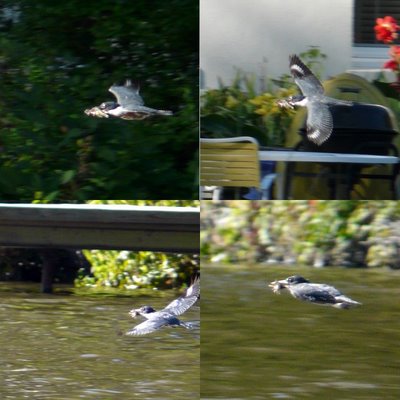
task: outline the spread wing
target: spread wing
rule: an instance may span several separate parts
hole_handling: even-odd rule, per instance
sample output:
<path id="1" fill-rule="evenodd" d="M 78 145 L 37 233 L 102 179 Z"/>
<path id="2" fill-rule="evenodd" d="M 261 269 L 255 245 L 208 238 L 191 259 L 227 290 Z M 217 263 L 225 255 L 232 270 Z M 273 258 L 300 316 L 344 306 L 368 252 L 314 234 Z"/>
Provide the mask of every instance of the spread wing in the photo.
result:
<path id="1" fill-rule="evenodd" d="M 118 86 L 114 85 L 109 88 L 109 91 L 116 97 L 118 104 L 124 108 L 129 109 L 133 109 L 137 106 L 140 106 L 144 104 L 143 100 L 139 93 L 139 86 L 134 84 L 129 80 L 127 80 L 124 86 Z"/>
<path id="2" fill-rule="evenodd" d="M 184 295 L 173 301 L 165 307 L 162 311 L 167 311 L 174 315 L 181 315 L 192 306 L 196 303 L 200 295 L 200 279 L 196 277 L 192 284 L 186 291 Z"/>
<path id="3" fill-rule="evenodd" d="M 310 96 L 325 93 L 322 85 L 320 82 L 311 71 L 300 59 L 297 55 L 292 55 L 289 57 L 290 65 L 290 71 L 293 77 L 296 84 L 297 84 L 304 96 Z"/>
<path id="4" fill-rule="evenodd" d="M 326 141 L 330 136 L 333 128 L 333 122 L 331 113 L 327 105 L 319 102 L 318 103 L 310 102 L 307 105 L 307 136 L 309 140 L 319 145 Z"/>
<path id="5" fill-rule="evenodd" d="M 161 318 L 159 319 L 150 319 L 143 322 L 136 326 L 131 330 L 126 333 L 127 335 L 136 336 L 144 335 L 155 331 L 168 324 L 166 320 Z"/>

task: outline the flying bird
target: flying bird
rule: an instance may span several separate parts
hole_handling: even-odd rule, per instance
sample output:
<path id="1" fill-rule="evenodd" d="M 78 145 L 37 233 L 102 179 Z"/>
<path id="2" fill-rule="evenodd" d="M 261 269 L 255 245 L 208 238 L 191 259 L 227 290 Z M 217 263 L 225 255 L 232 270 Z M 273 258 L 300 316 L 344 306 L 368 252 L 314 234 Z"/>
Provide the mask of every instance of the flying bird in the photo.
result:
<path id="1" fill-rule="evenodd" d="M 280 291 L 284 289 L 288 289 L 292 296 L 298 299 L 322 305 L 329 305 L 336 308 L 346 309 L 362 304 L 344 295 L 334 287 L 326 284 L 313 283 L 299 275 L 295 275 L 283 280 L 274 281 L 269 284 L 274 293 L 280 294 Z"/>
<path id="2" fill-rule="evenodd" d="M 311 71 L 301 60 L 296 54 L 289 57 L 290 65 L 290 70 L 295 82 L 302 92 L 302 95 L 297 95 L 282 99 L 277 102 L 279 106 L 292 109 L 297 106 L 307 107 L 307 120 L 306 124 L 307 130 L 307 136 L 309 140 L 319 145 L 325 142 L 331 135 L 333 127 L 333 121 L 331 112 L 328 105 L 336 105 L 351 106 L 354 102 L 334 99 L 324 95 L 324 89 L 321 83 Z"/>
<path id="3" fill-rule="evenodd" d="M 104 102 L 98 106 L 88 109 L 84 111 L 86 115 L 102 118 L 109 118 L 109 116 L 120 118 L 127 120 L 142 120 L 157 115 L 168 116 L 172 115 L 172 111 L 163 110 L 159 110 L 144 106 L 144 102 L 139 92 L 140 87 L 136 84 L 134 84 L 128 79 L 123 86 L 113 85 L 108 90 L 115 96 L 117 101 L 110 101 Z"/>
<path id="4" fill-rule="evenodd" d="M 168 304 L 164 309 L 157 311 L 150 306 L 143 306 L 137 309 L 133 309 L 128 313 L 134 318 L 139 315 L 147 319 L 126 333 L 128 335 L 137 336 L 151 333 L 165 326 L 181 326 L 188 329 L 192 329 L 192 324 L 181 321 L 176 317 L 182 314 L 195 304 L 200 296 L 200 279 L 196 277 L 191 285 L 182 296 Z"/>

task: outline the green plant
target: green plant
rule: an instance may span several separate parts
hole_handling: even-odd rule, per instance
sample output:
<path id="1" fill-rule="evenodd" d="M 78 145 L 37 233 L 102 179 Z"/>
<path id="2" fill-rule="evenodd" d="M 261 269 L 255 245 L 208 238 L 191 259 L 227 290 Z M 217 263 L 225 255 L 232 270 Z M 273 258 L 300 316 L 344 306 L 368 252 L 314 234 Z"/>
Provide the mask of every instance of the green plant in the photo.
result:
<path id="1" fill-rule="evenodd" d="M 237 68 L 235 77 L 230 85 L 225 85 L 223 81 L 219 78 L 219 88 L 206 91 L 201 98 L 201 128 L 202 136 L 217 137 L 242 136 L 252 136 L 256 138 L 261 142 L 264 142 L 265 130 L 261 118 L 254 113 L 255 107 L 248 101 L 256 95 L 255 82 L 255 77 L 252 75 L 247 75 Z"/>
<path id="2" fill-rule="evenodd" d="M 188 279 L 199 271 L 199 264 L 197 255 L 156 253 L 147 251 L 136 252 L 127 251 L 83 250 L 84 254 L 91 265 L 91 275 L 85 275 L 83 269 L 80 273 L 74 284 L 79 287 L 113 287 L 133 289 L 138 288 L 167 287 L 177 286 Z M 102 204 L 148 206 L 179 207 L 199 207 L 200 202 L 193 200 L 90 200 L 88 204 Z"/>
<path id="3" fill-rule="evenodd" d="M 248 101 L 256 107 L 254 112 L 262 117 L 265 128 L 268 133 L 268 137 L 271 145 L 284 145 L 286 131 L 291 123 L 295 110 L 288 108 L 282 108 L 277 105 L 277 100 L 294 95 L 297 90 L 293 87 L 289 88 L 280 88 L 274 92 L 266 92 Z"/>
<path id="4" fill-rule="evenodd" d="M 54 3 L 29 0 L 3 0 L 0 6 L 0 81 L 1 91 L 0 108 L 0 195 L 3 200 L 36 200 L 44 202 L 74 200 L 121 198 L 152 199 L 197 198 L 198 140 L 198 4 L 190 0 L 154 1 L 150 10 L 145 0 L 111 2 L 104 0 L 83 3 L 76 0 Z M 174 113 L 173 117 L 133 121 L 89 118 L 83 113 L 84 109 L 114 97 L 106 91 L 113 82 L 123 82 L 127 77 L 140 82 L 142 96 L 148 106 L 171 109 Z"/>
<path id="5" fill-rule="evenodd" d="M 199 271 L 199 264 L 197 256 L 193 255 L 173 254 L 156 253 L 145 251 L 137 252 L 121 251 L 84 250 L 84 254 L 92 266 L 92 275 L 84 275 L 82 270 L 75 282 L 76 287 L 110 287 L 131 289 L 142 288 L 156 288 L 174 287 L 186 281 Z"/>
<path id="6" fill-rule="evenodd" d="M 257 262 L 266 260 L 310 265 L 367 266 L 378 266 L 386 265 L 392 268 L 399 268 L 398 256 L 400 224 L 400 207 L 398 201 L 364 201 L 344 200 L 340 201 L 318 200 L 275 201 L 222 201 L 218 203 L 206 202 L 202 207 L 201 254 L 215 263 L 244 261 Z"/>
<path id="7" fill-rule="evenodd" d="M 255 75 L 247 75 L 241 70 L 237 69 L 235 78 L 229 86 L 225 85 L 220 78 L 219 83 L 219 88 L 206 91 L 202 96 L 201 109 L 201 122 L 202 136 L 213 137 L 241 136 L 243 135 L 255 137 L 263 146 L 282 146 L 285 142 L 285 136 L 294 115 L 294 110 L 282 108 L 277 105 L 277 100 L 293 95 L 298 91 L 297 87 L 289 74 L 283 74 L 279 79 L 259 78 L 266 86 L 266 91 L 258 94 Z M 319 76 L 322 70 L 322 62 L 326 57 L 318 47 L 312 47 L 299 55 L 303 61 Z"/>

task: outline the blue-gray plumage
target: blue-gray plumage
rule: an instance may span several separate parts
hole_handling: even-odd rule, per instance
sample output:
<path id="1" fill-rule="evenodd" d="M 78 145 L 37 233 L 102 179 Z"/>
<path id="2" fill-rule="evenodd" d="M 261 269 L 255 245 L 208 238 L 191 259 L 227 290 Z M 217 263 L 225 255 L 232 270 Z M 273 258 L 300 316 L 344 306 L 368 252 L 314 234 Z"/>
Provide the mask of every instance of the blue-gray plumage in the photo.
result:
<path id="1" fill-rule="evenodd" d="M 172 111 L 154 109 L 145 106 L 142 98 L 139 93 L 139 86 L 134 84 L 128 79 L 123 86 L 113 85 L 108 89 L 116 98 L 118 102 L 112 101 L 104 102 L 98 106 L 85 110 L 86 115 L 102 118 L 108 118 L 109 116 L 121 118 L 127 120 L 141 120 L 155 115 L 172 116 Z"/>
<path id="2" fill-rule="evenodd" d="M 281 107 L 292 108 L 299 106 L 307 107 L 307 136 L 309 140 L 319 145 L 326 141 L 331 135 L 333 128 L 333 124 L 332 115 L 329 109 L 329 105 L 339 105 L 350 106 L 354 104 L 349 101 L 333 99 L 324 95 L 324 89 L 321 83 L 304 63 L 300 59 L 296 54 L 289 57 L 290 65 L 290 70 L 295 82 L 303 94 L 301 95 L 292 96 L 288 98 L 280 100 L 276 103 Z"/>
<path id="3" fill-rule="evenodd" d="M 191 330 L 192 324 L 181 321 L 176 317 L 182 314 L 195 304 L 200 295 L 200 282 L 199 278 L 196 278 L 191 285 L 182 296 L 168 304 L 164 309 L 157 311 L 150 306 L 144 306 L 138 309 L 132 309 L 129 313 L 133 318 L 139 315 L 147 319 L 146 320 L 129 331 L 125 334 L 136 336 L 147 334 L 155 331 L 165 326 L 181 326 Z"/>
<path id="4" fill-rule="evenodd" d="M 316 283 L 312 283 L 301 276 L 295 275 L 296 276 L 291 276 L 284 280 L 274 281 L 269 284 L 274 293 L 278 293 L 279 294 L 282 289 L 288 289 L 292 296 L 301 300 L 323 305 L 329 305 L 337 308 L 346 309 L 362 304 L 344 295 L 334 287 L 329 285 Z"/>

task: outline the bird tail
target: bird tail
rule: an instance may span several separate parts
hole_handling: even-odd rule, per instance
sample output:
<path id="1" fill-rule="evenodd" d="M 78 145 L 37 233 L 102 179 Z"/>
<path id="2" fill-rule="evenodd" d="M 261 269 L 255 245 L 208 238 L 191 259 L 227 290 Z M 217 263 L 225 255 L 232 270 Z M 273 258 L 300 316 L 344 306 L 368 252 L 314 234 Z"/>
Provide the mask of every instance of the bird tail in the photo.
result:
<path id="1" fill-rule="evenodd" d="M 336 301 L 337 300 L 341 301 L 333 306 L 335 307 L 344 309 L 348 309 L 359 305 L 362 305 L 362 303 L 355 301 L 347 297 L 348 296 L 343 296 L 336 297 Z"/>
<path id="2" fill-rule="evenodd" d="M 187 329 L 192 329 L 196 328 L 197 323 L 188 322 L 184 322 L 180 321 L 180 326 L 181 326 Z"/>
<path id="3" fill-rule="evenodd" d="M 169 116 L 173 115 L 172 111 L 166 110 L 157 110 L 157 114 L 160 115 Z"/>
<path id="4" fill-rule="evenodd" d="M 324 97 L 323 102 L 330 105 L 339 105 L 350 106 L 354 105 L 354 102 L 346 100 L 336 99 L 325 96 Z"/>

